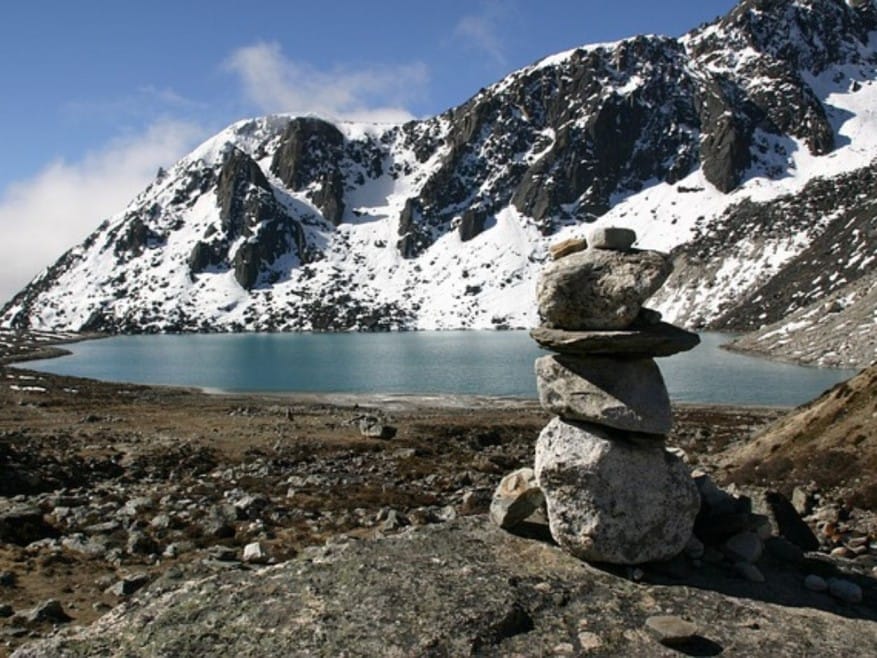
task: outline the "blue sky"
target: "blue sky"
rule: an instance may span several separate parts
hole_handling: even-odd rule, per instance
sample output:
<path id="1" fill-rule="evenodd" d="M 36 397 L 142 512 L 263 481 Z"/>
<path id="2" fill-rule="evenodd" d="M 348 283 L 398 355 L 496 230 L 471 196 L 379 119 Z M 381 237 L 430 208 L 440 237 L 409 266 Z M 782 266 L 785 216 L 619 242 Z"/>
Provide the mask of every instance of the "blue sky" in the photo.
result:
<path id="1" fill-rule="evenodd" d="M 409 0 L 295 2 L 156 0 L 129 3 L 110 0 L 31 0 L 5 4 L 0 29 L 0 144 L 0 227 L 7 245 L 0 249 L 0 300 L 6 298 L 111 214 L 117 212 L 151 179 L 158 165 L 168 166 L 202 140 L 237 119 L 273 112 L 315 112 L 343 118 L 389 119 L 430 116 L 458 104 L 501 77 L 544 56 L 588 43 L 614 40 L 641 33 L 679 34 L 729 11 L 734 0 L 628 0 L 624 2 L 492 0 L 428 2 Z"/>

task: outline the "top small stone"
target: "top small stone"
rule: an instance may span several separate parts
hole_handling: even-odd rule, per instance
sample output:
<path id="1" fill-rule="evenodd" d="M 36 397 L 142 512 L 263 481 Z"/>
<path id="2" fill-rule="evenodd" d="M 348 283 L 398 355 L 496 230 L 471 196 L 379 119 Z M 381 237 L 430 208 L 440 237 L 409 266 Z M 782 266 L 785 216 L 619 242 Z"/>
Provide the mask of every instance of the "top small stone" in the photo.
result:
<path id="1" fill-rule="evenodd" d="M 600 227 L 593 230 L 589 237 L 588 243 L 592 249 L 600 249 L 622 251 L 629 251 L 636 240 L 636 232 L 630 229 L 615 227 Z"/>
<path id="2" fill-rule="evenodd" d="M 586 249 L 588 245 L 587 241 L 582 238 L 571 238 L 554 244 L 549 247 L 549 250 L 552 260 L 557 260 L 566 256 Z"/>

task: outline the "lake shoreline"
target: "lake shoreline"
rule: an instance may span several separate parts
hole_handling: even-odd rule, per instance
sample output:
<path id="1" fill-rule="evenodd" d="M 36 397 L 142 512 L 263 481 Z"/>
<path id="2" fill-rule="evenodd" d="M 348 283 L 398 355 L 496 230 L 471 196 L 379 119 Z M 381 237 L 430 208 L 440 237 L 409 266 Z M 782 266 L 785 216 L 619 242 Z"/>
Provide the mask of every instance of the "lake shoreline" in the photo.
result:
<path id="1" fill-rule="evenodd" d="M 21 345 L 7 363 L 14 361 L 20 367 L 63 375 L 155 386 L 181 386 L 213 394 L 305 396 L 356 403 L 359 396 L 395 399 L 398 404 L 439 404 L 446 407 L 473 404 L 512 404 L 514 399 L 536 400 L 533 360 L 549 353 L 538 348 L 524 332 L 408 332 L 388 340 L 385 334 L 228 334 L 136 336 L 65 335 L 51 346 L 44 335 L 29 354 Z M 725 334 L 703 334 L 701 346 L 694 351 L 657 359 L 674 403 L 684 403 L 795 408 L 856 373 L 852 371 L 786 365 L 724 349 Z M 98 338 L 111 338 L 74 348 L 69 345 Z M 74 353 L 62 362 L 54 358 L 69 351 Z M 29 355 L 38 360 L 27 364 Z"/>

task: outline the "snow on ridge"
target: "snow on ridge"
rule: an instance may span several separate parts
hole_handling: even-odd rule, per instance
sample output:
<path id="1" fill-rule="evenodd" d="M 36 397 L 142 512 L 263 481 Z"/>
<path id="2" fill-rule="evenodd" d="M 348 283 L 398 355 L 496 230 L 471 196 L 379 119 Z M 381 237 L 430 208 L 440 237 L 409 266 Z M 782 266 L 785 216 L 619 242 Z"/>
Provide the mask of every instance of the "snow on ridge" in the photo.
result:
<path id="1" fill-rule="evenodd" d="M 96 246 L 71 255 L 76 262 L 62 273 L 32 312 L 33 325 L 48 329 L 81 326 L 106 303 L 128 318 L 143 312 L 143 329 L 162 328 L 160 314 L 193 317 L 209 329 L 303 329 L 284 316 L 323 303 L 349 311 L 365 324 L 369 307 L 400 312 L 392 326 L 425 329 L 524 327 L 536 324 L 533 290 L 550 242 L 585 235 L 595 226 L 625 226 L 638 231 L 638 247 L 668 252 L 709 232 L 710 225 L 732 205 L 744 200 L 767 201 L 800 191 L 814 177 L 838 175 L 870 164 L 877 154 L 877 75 L 861 73 L 862 67 L 845 64 L 804 78 L 824 105 L 837 138 L 837 149 L 826 155 L 812 155 L 803 140 L 756 131 L 757 163 L 730 194 L 715 189 L 699 166 L 672 184 L 655 179 L 641 181 L 640 191 L 615 192 L 609 210 L 591 223 L 560 223 L 544 236 L 533 218 L 522 213 L 506 199 L 491 206 L 484 229 L 465 242 L 458 229 L 461 217 L 439 217 L 440 227 L 426 225 L 432 240 L 415 258 L 403 258 L 398 247 L 400 219 L 407 202 L 418 197 L 446 163 L 451 150 L 447 138 L 453 128 L 449 114 L 406 124 L 381 124 L 327 120 L 350 142 L 363 142 L 382 158 L 381 174 L 372 174 L 346 150 L 342 160 L 344 217 L 337 228 L 324 221 L 313 193 L 320 183 L 293 192 L 269 169 L 281 136 L 294 115 L 280 114 L 237 121 L 197 147 L 97 233 Z M 215 189 L 178 201 L 187 172 L 219 167 L 232 147 L 254 157 L 270 184 L 275 198 L 321 255 L 312 262 L 299 264 L 292 255 L 286 257 L 283 275 L 269 286 L 245 290 L 236 281 L 233 268 L 210 269 L 191 275 L 187 263 L 193 245 L 219 223 Z M 671 289 L 659 306 L 671 321 L 689 312 L 683 306 L 698 303 L 707 319 L 720 313 L 724 303 L 779 269 L 807 247 L 807 235 L 778 240 L 740 243 L 714 265 L 716 286 L 702 286 L 686 297 Z M 162 230 L 164 245 L 125 262 L 109 243 L 134 211 L 146 213 L 153 202 L 167 211 L 149 225 Z M 559 52 L 513 74 L 472 98 L 502 92 L 534 71 L 570 64 L 577 53 L 616 49 L 643 36 Z M 534 138 L 509 157 L 514 165 L 532 166 L 553 151 L 561 126 L 538 126 Z M 758 54 L 750 47 L 707 62 L 685 62 L 700 75 L 721 72 L 740 76 Z M 609 94 L 635 95 L 648 71 L 636 66 L 620 75 L 607 63 L 605 89 Z M 470 198 L 490 197 L 508 171 L 499 166 L 475 181 Z M 717 22 L 676 40 L 690 53 L 693 40 L 720 35 L 725 28 Z M 564 124 L 584 128 L 590 115 L 584 111 Z M 488 152 L 496 146 L 486 138 L 472 141 Z M 857 82 L 844 87 L 834 80 L 837 73 Z M 763 83 L 766 77 L 747 79 L 751 89 Z M 249 238 L 238 235 L 230 254 Z M 6 320 L 22 308 L 6 309 Z M 151 316 L 142 309 L 158 308 L 162 311 Z M 694 127 L 684 136 L 699 138 Z"/>

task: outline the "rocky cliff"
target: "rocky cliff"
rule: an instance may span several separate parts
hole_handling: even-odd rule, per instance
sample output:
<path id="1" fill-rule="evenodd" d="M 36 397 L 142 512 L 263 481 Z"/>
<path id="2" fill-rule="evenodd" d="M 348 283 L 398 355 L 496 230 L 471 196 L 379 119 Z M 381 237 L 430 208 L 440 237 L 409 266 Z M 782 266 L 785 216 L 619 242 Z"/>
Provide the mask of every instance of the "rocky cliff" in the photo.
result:
<path id="1" fill-rule="evenodd" d="M 683 267 L 661 303 L 670 320 L 721 328 L 752 328 L 780 319 L 803 304 L 817 301 L 864 270 L 873 254 L 872 160 L 877 154 L 877 121 L 874 117 L 877 10 L 871 0 L 744 0 L 726 16 L 678 38 L 640 36 L 615 43 L 586 46 L 546 58 L 512 74 L 439 116 L 395 126 L 334 123 L 311 117 L 272 116 L 235 123 L 164 172 L 120 214 L 105 221 L 84 242 L 61 257 L 2 309 L 5 326 L 108 332 L 521 327 L 535 324 L 532 287 L 550 242 L 583 233 L 583 224 L 614 224 L 636 229 L 643 247 L 676 251 Z M 811 271 L 796 265 L 800 258 L 816 269 L 828 264 L 840 271 L 838 280 L 812 287 Z M 831 241 L 830 256 L 820 247 Z"/>

